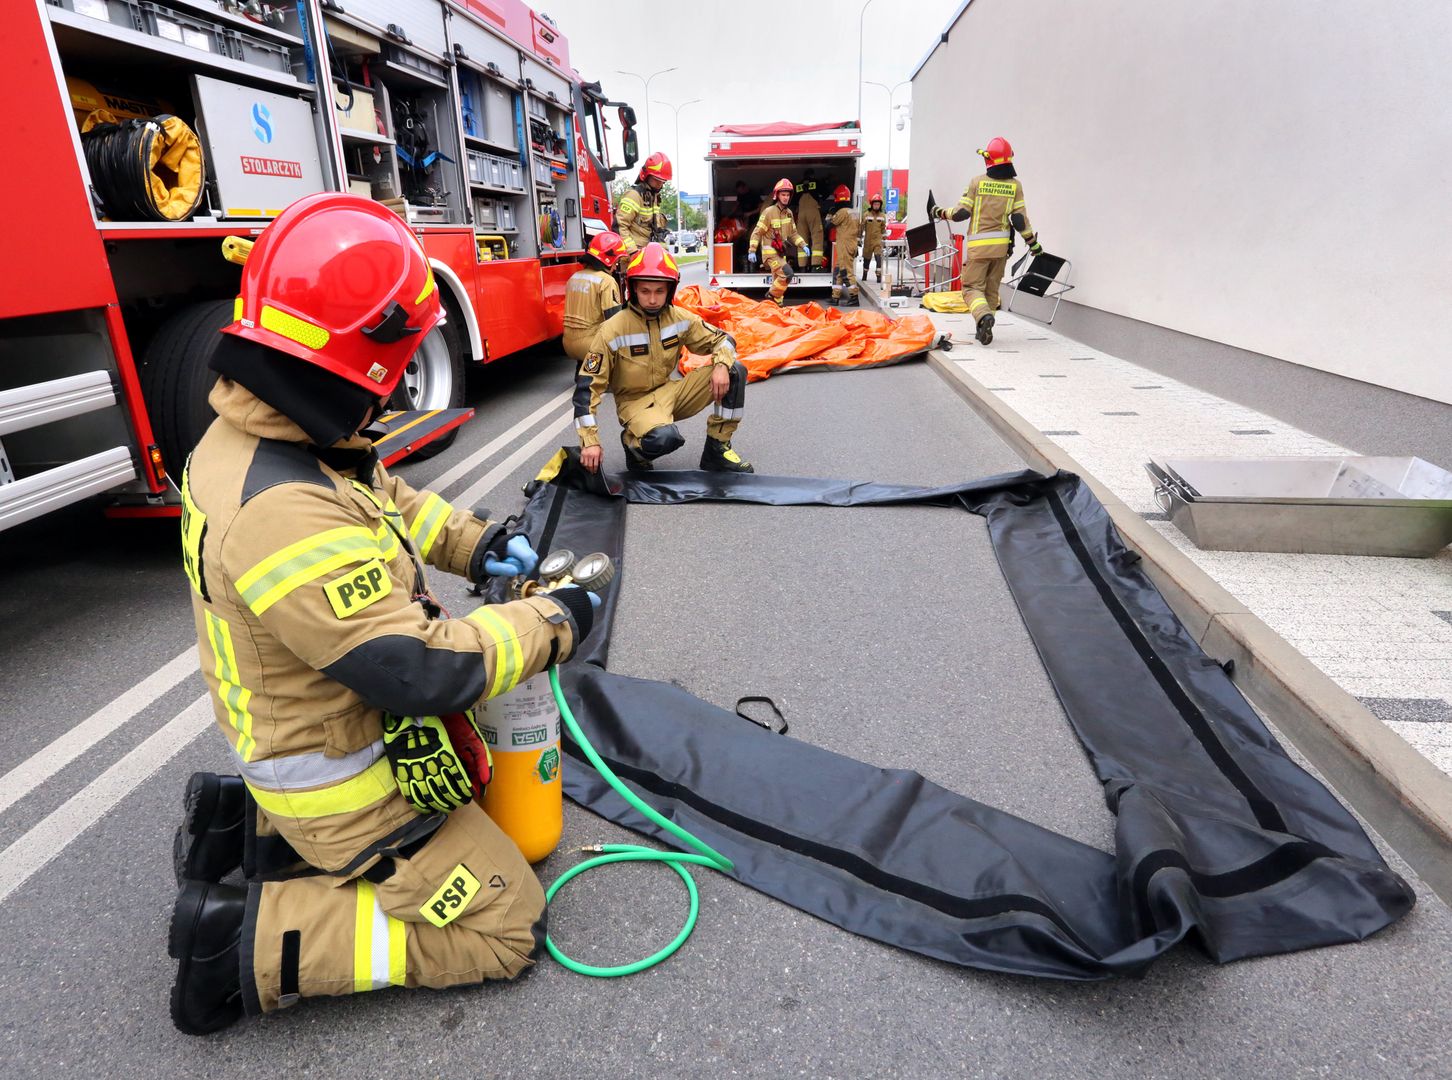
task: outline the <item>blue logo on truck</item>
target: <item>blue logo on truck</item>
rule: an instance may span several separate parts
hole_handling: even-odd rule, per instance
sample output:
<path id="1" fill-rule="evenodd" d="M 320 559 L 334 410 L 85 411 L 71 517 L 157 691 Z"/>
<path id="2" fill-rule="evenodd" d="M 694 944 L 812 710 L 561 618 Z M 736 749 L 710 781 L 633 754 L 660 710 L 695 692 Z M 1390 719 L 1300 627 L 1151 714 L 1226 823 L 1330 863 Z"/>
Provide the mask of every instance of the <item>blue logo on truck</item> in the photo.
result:
<path id="1" fill-rule="evenodd" d="M 273 137 L 273 128 L 271 122 L 270 112 L 266 106 L 260 103 L 255 103 L 252 107 L 253 132 L 260 141 L 265 144 L 270 143 Z"/>

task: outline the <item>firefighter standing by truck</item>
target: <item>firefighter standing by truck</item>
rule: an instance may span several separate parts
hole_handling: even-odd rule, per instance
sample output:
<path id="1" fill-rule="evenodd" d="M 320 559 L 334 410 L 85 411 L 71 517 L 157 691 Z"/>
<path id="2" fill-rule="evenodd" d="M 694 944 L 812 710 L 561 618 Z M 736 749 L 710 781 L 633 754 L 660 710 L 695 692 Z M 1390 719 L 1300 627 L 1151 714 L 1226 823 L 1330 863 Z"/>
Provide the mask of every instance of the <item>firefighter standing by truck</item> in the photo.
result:
<path id="1" fill-rule="evenodd" d="M 584 266 L 567 281 L 564 315 L 563 344 L 566 353 L 578 363 L 582 361 L 600 325 L 621 309 L 619 285 L 614 275 L 615 268 L 624 251 L 622 238 L 616 233 L 606 231 L 593 237 L 582 260 Z"/>
<path id="2" fill-rule="evenodd" d="M 995 137 L 979 153 L 986 161 L 986 175 L 975 177 L 969 184 L 956 208 L 936 207 L 934 213 L 938 219 L 957 221 L 970 220 L 969 230 L 965 239 L 962 298 L 976 321 L 976 338 L 982 345 L 991 343 L 996 310 L 999 306 L 999 287 L 1011 249 L 1014 230 L 1022 235 L 1033 255 L 1041 253 L 1042 247 L 1028 219 L 1022 183 L 1017 179 L 1012 148 L 1006 139 Z"/>
<path id="3" fill-rule="evenodd" d="M 885 233 L 888 219 L 883 207 L 883 196 L 875 191 L 868 200 L 868 208 L 863 211 L 861 218 L 861 228 L 863 240 L 862 257 L 862 276 L 866 278 L 870 265 L 876 260 L 876 282 L 881 285 L 883 278 L 884 250 Z"/>
<path id="4" fill-rule="evenodd" d="M 794 189 L 791 179 L 783 178 L 773 187 L 772 200 L 762 210 L 748 242 L 747 262 L 754 267 L 758 261 L 758 253 L 773 277 L 768 294 L 769 300 L 781 306 L 792 275 L 783 254 L 789 243 L 798 250 L 804 263 L 810 259 L 810 249 L 798 230 L 789 205 Z"/>
<path id="5" fill-rule="evenodd" d="M 638 173 L 637 180 L 621 197 L 615 210 L 614 221 L 615 230 L 623 239 L 625 255 L 632 254 L 649 242 L 663 240 L 668 228 L 667 219 L 661 207 L 661 193 L 664 185 L 672 179 L 673 171 L 669 158 L 661 152 L 654 152 L 646 159 Z"/>
<path id="6" fill-rule="evenodd" d="M 713 405 L 699 467 L 712 471 L 751 473 L 754 469 L 733 450 L 730 440 L 742 418 L 747 371 L 737 359 L 733 338 L 672 303 L 681 274 L 673 258 L 660 243 L 651 243 L 627 260 L 625 272 L 625 308 L 603 324 L 577 375 L 574 408 L 583 466 L 593 473 L 600 469 L 603 458 L 596 415 L 605 392 L 613 393 L 628 469 L 651 470 L 653 460 L 680 448 L 686 440 L 675 423 Z M 673 380 L 683 347 L 697 354 L 710 354 L 712 363 Z"/>
<path id="7" fill-rule="evenodd" d="M 217 719 L 242 777 L 196 774 L 190 782 L 174 855 L 181 886 L 169 933 L 169 951 L 179 964 L 170 1010 L 181 1031 L 200 1035 L 310 996 L 341 995 L 398 985 L 441 987 L 513 978 L 532 965 L 543 944 L 544 894 L 522 853 L 471 799 L 488 780 L 488 752 L 468 709 L 574 653 L 594 622 L 591 599 L 577 587 L 476 609 L 460 619 L 443 617 L 424 577 L 424 563 L 474 579 L 533 570 L 529 541 L 387 474 L 361 428 L 380 411 L 419 343 L 444 316 L 424 250 L 401 218 L 372 200 L 324 192 L 293 203 L 264 230 L 246 257 L 236 315 L 212 361 L 220 376 L 209 400 L 218 415 L 190 458 L 181 487 L 183 548 L 203 666 Z M 217 882 L 239 865 L 250 882 L 241 888 Z"/>
<path id="8" fill-rule="evenodd" d="M 848 299 L 854 305 L 860 303 L 858 279 L 854 267 L 859 245 L 859 218 L 851 206 L 851 190 L 845 185 L 839 185 L 832 194 L 832 211 L 828 221 L 832 227 L 833 259 L 832 301 L 840 302 L 844 286 L 849 288 Z"/>
<path id="9" fill-rule="evenodd" d="M 799 233 L 805 240 L 809 249 L 808 261 L 799 268 L 806 270 L 826 265 L 823 222 L 820 208 L 818 183 L 813 169 L 806 169 L 802 180 L 795 188 L 797 196 L 796 220 Z"/>

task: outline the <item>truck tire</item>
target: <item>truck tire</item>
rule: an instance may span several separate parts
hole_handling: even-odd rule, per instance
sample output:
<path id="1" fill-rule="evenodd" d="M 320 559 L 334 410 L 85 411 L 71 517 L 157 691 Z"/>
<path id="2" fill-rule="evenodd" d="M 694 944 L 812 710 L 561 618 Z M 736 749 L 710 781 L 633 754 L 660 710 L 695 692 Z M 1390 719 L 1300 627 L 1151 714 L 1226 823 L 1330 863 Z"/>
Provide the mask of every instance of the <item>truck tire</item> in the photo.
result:
<path id="1" fill-rule="evenodd" d="M 218 376 L 210 367 L 211 357 L 221 340 L 220 329 L 233 323 L 234 300 L 228 299 L 187 305 L 175 311 L 156 333 L 145 349 L 139 374 L 142 393 L 167 472 L 178 481 L 185 461 L 216 415 L 206 400 Z"/>
<path id="2" fill-rule="evenodd" d="M 457 316 L 450 307 L 448 320 L 431 330 L 411 359 L 389 402 L 393 409 L 426 411 L 435 409 L 463 407 L 465 397 L 465 376 L 463 351 L 456 328 Z M 425 460 L 450 447 L 457 437 L 459 429 L 455 428 L 412 454 L 409 460 Z"/>

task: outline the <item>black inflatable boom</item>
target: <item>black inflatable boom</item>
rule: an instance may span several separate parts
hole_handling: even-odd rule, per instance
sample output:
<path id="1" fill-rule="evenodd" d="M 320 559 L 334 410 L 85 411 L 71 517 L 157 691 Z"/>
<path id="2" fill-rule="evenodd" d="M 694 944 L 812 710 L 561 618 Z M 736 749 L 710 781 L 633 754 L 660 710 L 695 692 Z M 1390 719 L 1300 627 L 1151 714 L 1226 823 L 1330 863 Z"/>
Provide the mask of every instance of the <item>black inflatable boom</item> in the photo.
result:
<path id="1" fill-rule="evenodd" d="M 644 799 L 734 861 L 741 882 L 855 933 L 959 965 L 1034 976 L 1086 980 L 1136 973 L 1187 936 L 1218 962 L 1361 940 L 1401 918 L 1414 904 L 1414 892 L 1385 863 L 1350 813 L 1318 782 L 1290 760 L 1217 664 L 1200 650 L 1124 546 L 1104 508 L 1077 477 L 1026 472 L 941 488 L 683 472 L 630 476 L 605 484 L 579 469 L 572 452 L 552 482 L 535 487 L 523 524 L 541 552 L 559 546 L 621 556 L 626 502 L 665 504 L 706 500 L 791 505 L 934 505 L 985 516 L 1000 564 L 1062 703 L 1097 772 L 1116 821 L 1116 851 L 1102 852 L 935 785 L 912 771 L 881 769 L 756 727 L 672 685 L 614 675 L 604 670 L 614 602 L 608 599 L 582 655 L 562 673 L 575 715 L 600 753 Z M 666 839 L 615 795 L 590 767 L 565 769 L 565 792 L 577 803 L 638 832 Z"/>

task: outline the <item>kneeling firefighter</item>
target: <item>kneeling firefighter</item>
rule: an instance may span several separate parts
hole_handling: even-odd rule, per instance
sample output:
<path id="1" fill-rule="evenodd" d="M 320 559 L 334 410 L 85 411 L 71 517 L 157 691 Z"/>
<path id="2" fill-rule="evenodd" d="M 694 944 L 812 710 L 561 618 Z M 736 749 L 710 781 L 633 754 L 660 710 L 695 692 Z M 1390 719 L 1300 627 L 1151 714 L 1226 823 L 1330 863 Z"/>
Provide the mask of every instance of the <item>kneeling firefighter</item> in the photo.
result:
<path id="1" fill-rule="evenodd" d="M 571 587 L 446 618 L 430 593 L 423 564 L 475 579 L 533 569 L 528 540 L 388 474 L 361 428 L 382 408 L 417 346 L 444 315 L 425 253 L 402 218 L 369 199 L 326 192 L 293 203 L 263 231 L 246 257 L 234 321 L 215 355 L 214 421 L 192 455 L 182 478 L 182 540 L 201 658 L 215 714 L 242 776 L 193 775 L 174 852 L 180 889 L 170 927 L 169 951 L 179 964 L 170 1007 L 177 1028 L 196 1035 L 315 996 L 348 994 L 391 986 L 442 987 L 515 977 L 532 965 L 543 943 L 544 892 L 521 853 L 474 801 L 488 780 L 491 764 L 470 707 L 571 656 L 593 626 L 589 594 Z M 217 883 L 239 865 L 248 881 L 242 888 Z"/>
<path id="2" fill-rule="evenodd" d="M 582 361 L 600 325 L 621 309 L 620 290 L 613 272 L 624 251 L 623 240 L 618 234 L 606 231 L 593 236 L 582 259 L 583 267 L 568 279 L 563 320 L 563 344 L 565 352 L 578 363 Z"/>
<path id="3" fill-rule="evenodd" d="M 628 469 L 652 470 L 652 460 L 677 450 L 686 441 L 675 422 L 695 415 L 712 403 L 700 468 L 712 471 L 751 473 L 754 469 L 733 450 L 730 441 L 742 417 L 747 370 L 737 359 L 734 341 L 729 334 L 705 324 L 698 316 L 672 304 L 680 276 L 676 262 L 661 244 L 651 243 L 629 258 L 625 272 L 625 308 L 603 324 L 578 373 L 574 398 L 575 420 L 581 447 L 581 462 L 591 473 L 599 470 L 603 457 L 595 414 L 607 389 L 614 397 Z M 683 346 L 695 354 L 710 354 L 712 363 L 673 380 Z"/>

